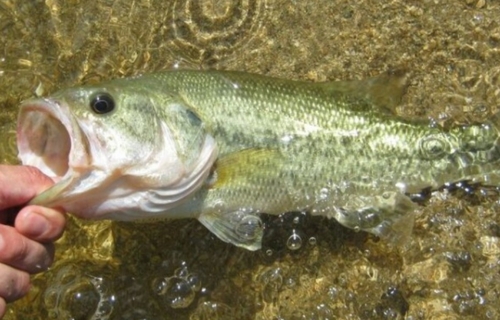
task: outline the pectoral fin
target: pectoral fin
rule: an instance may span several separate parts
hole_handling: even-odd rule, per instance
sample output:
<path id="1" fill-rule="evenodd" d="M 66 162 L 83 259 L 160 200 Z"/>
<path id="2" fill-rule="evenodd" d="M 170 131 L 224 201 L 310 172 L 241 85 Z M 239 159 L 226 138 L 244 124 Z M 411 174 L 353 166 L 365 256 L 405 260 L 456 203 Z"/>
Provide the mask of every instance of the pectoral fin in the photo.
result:
<path id="1" fill-rule="evenodd" d="M 217 161 L 213 175 L 205 200 L 207 204 L 198 220 L 222 240 L 250 250 L 257 250 L 261 248 L 263 228 L 259 215 L 262 208 L 269 210 L 274 204 L 270 199 L 274 199 L 277 205 L 282 205 L 279 197 L 273 198 L 268 195 L 275 190 L 282 190 L 278 188 L 263 188 L 275 176 L 275 172 L 283 163 L 283 157 L 278 150 L 266 149 L 247 149 L 227 156 Z"/>
<path id="2" fill-rule="evenodd" d="M 198 219 L 206 227 L 220 239 L 231 244 L 253 251 L 260 249 L 263 235 L 263 225 L 258 213 L 241 209 L 242 210 L 232 212 L 203 214 Z"/>

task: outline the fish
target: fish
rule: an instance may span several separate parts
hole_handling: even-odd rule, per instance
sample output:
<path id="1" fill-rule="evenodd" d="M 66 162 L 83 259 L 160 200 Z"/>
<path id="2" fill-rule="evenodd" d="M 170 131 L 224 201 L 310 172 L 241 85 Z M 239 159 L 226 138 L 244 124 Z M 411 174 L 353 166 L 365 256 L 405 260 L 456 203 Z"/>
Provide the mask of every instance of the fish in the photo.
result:
<path id="1" fill-rule="evenodd" d="M 498 185 L 500 169 L 500 122 L 495 114 L 488 122 L 443 127 L 424 119 L 408 119 L 397 115 L 393 110 L 400 102 L 408 85 L 407 72 L 395 71 L 362 80 L 319 82 L 294 81 L 235 71 L 195 70 L 170 70 L 59 90 L 46 98 L 34 98 L 21 103 L 17 127 L 18 156 L 23 164 L 36 167 L 55 181 L 54 186 L 32 199 L 31 204 L 62 208 L 80 218 L 143 221 L 170 218 L 196 218 L 221 240 L 249 250 L 260 250 L 264 228 L 261 215 L 301 211 L 334 219 L 347 228 L 370 233 L 394 243 L 408 241 L 413 228 L 416 204 L 408 195 L 426 188 L 437 188 L 448 182 L 467 180 Z"/>

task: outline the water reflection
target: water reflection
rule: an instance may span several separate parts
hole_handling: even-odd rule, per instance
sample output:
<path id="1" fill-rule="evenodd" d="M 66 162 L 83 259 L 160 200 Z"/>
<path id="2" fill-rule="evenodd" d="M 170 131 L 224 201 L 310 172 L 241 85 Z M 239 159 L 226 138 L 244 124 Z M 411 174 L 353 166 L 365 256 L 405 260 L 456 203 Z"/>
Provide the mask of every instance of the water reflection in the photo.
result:
<path id="1" fill-rule="evenodd" d="M 427 196 L 416 212 L 416 225 L 411 242 L 405 249 L 394 249 L 365 234 L 348 231 L 331 221 L 307 215 L 285 217 L 263 217 L 266 232 L 262 251 L 251 253 L 221 243 L 194 220 L 144 225 L 82 222 L 71 218 L 66 235 L 58 244 L 57 262 L 49 272 L 34 277 L 34 286 L 29 296 L 11 306 L 7 319 L 85 318 L 154 319 L 192 319 L 403 318 L 458 318 L 462 317 L 499 318 L 500 284 L 498 245 L 500 237 L 500 203 L 497 195 L 486 192 L 480 197 L 469 188 L 457 196 L 445 189 Z M 491 1 L 480 7 L 470 1 L 439 2 L 307 1 L 145 1 L 16 1 L 0 0 L 0 134 L 0 158 L 2 162 L 15 163 L 14 126 L 19 101 L 33 95 L 41 83 L 48 94 L 58 88 L 78 83 L 160 70 L 174 66 L 197 68 L 210 66 L 227 69 L 243 70 L 288 78 L 316 80 L 360 78 L 403 66 L 412 71 L 412 84 L 398 113 L 408 116 L 420 116 L 462 122 L 464 118 L 481 121 L 500 106 L 500 49 L 499 4 Z M 450 270 L 449 252 L 471 257 L 469 267 Z M 301 238 L 301 247 L 292 251 L 286 243 L 291 237 L 293 249 L 297 235 Z M 155 278 L 166 282 L 159 294 L 153 285 Z M 183 301 L 182 308 L 174 308 L 171 301 Z"/>
<path id="2" fill-rule="evenodd" d="M 203 61 L 210 66 L 225 56 L 232 54 L 236 50 L 247 44 L 251 39 L 257 35 L 265 21 L 268 10 L 266 0 L 209 1 L 183 0 L 181 1 L 173 1 L 171 9 L 171 24 L 164 27 L 165 32 L 170 32 L 173 38 L 172 43 L 191 60 L 197 62 Z"/>

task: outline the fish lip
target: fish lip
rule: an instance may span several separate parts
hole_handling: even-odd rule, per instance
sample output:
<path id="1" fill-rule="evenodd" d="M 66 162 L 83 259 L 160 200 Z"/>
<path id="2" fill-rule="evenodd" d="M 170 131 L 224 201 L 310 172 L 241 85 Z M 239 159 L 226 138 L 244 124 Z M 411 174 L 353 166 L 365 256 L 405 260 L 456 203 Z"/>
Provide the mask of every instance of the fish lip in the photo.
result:
<path id="1" fill-rule="evenodd" d="M 70 114 L 69 107 L 64 101 L 48 98 L 32 99 L 21 102 L 17 125 L 17 134 L 18 156 L 23 164 L 37 167 L 56 182 L 70 175 L 74 169 L 81 167 L 86 167 L 90 162 L 88 150 L 88 143 L 77 123 L 75 118 Z M 48 132 L 56 135 L 52 140 L 40 137 Z M 44 153 L 47 148 L 58 157 L 58 159 Z M 43 143 L 45 145 L 40 148 L 39 143 Z M 65 158 L 60 160 L 61 155 Z"/>

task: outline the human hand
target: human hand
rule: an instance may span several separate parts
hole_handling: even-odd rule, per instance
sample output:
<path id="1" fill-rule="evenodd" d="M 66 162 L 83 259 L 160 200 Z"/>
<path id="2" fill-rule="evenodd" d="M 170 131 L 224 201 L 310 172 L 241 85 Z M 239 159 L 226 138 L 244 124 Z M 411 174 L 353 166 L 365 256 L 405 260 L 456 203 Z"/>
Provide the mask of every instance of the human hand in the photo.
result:
<path id="1" fill-rule="evenodd" d="M 22 207 L 35 196 L 53 185 L 53 181 L 34 167 L 24 166 L 18 166 L 0 165 L 0 319 L 4 315 L 6 308 L 6 303 L 18 299 L 27 294 L 30 287 L 30 280 L 29 275 L 46 270 L 52 263 L 54 255 L 54 246 L 53 242 L 61 236 L 65 225 L 65 214 L 60 210 L 31 205 Z"/>

